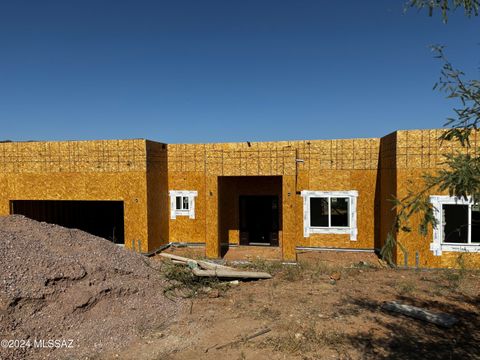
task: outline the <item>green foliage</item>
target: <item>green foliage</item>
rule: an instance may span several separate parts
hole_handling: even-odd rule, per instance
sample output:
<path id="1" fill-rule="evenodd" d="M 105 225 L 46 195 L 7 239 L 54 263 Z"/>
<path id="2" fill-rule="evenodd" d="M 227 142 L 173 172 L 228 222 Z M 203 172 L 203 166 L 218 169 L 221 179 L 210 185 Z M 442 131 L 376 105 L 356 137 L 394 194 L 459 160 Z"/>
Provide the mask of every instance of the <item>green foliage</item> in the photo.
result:
<path id="1" fill-rule="evenodd" d="M 467 154 L 457 154 L 455 155 L 444 155 L 447 159 L 445 163 L 447 167 L 438 171 L 437 175 L 427 180 L 436 182 L 440 191 L 448 190 L 450 196 L 455 196 L 466 199 L 470 196 L 472 197 L 472 201 L 477 202 L 480 198 L 480 157 Z"/>
<path id="2" fill-rule="evenodd" d="M 448 99 L 458 99 L 462 106 L 454 109 L 456 117 L 448 118 L 445 125 L 451 128 L 441 136 L 441 140 L 458 140 L 464 146 L 470 147 L 469 138 L 473 130 L 476 130 L 480 121 L 480 81 L 476 80 L 468 80 L 464 79 L 465 74 L 453 66 L 444 54 L 444 47 L 436 45 L 431 48 L 436 53 L 435 57 L 443 61 L 443 65 L 439 81 L 435 84 L 434 88 L 446 93 Z"/>
<path id="3" fill-rule="evenodd" d="M 387 234 L 387 236 L 386 241 L 380 252 L 380 254 L 383 260 L 385 260 L 388 264 L 392 265 L 396 264 L 393 258 L 393 255 L 395 252 L 396 245 L 397 243 L 393 232 L 392 231 Z"/>
<path id="4" fill-rule="evenodd" d="M 429 13 L 429 16 L 433 16 L 433 12 L 437 10 L 441 10 L 442 20 L 447 23 L 449 11 L 453 11 L 459 8 L 463 8 L 464 12 L 467 17 L 477 16 L 479 11 L 480 3 L 478 0 L 409 0 L 406 5 L 406 7 L 415 7 L 419 9 L 428 9 Z"/>
<path id="5" fill-rule="evenodd" d="M 165 260 L 162 264 L 161 270 L 165 278 L 168 282 L 168 286 L 164 290 L 164 294 L 169 298 L 175 297 L 190 298 L 206 295 L 213 289 L 217 290 L 220 294 L 226 292 L 228 288 L 228 284 L 221 282 L 218 278 L 200 277 L 193 275 L 191 269 L 182 265 L 177 265 Z"/>
<path id="6" fill-rule="evenodd" d="M 402 252 L 403 252 L 404 256 L 408 253 L 404 246 L 399 242 L 397 240 L 394 234 L 395 233 L 394 231 L 390 231 L 387 235 L 387 237 L 386 241 L 384 245 L 380 251 L 380 255 L 382 259 L 386 261 L 389 265 L 394 266 L 395 266 L 395 262 L 393 256 L 394 253 L 397 246 L 397 244 Z"/>

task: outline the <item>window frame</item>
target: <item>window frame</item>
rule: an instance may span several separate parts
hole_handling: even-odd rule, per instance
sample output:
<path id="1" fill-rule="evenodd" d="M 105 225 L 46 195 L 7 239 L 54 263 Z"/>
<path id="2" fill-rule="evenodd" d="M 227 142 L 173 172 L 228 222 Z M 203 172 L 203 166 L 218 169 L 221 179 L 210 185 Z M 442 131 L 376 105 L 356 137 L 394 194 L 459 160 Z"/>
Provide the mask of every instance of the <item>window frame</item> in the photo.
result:
<path id="1" fill-rule="evenodd" d="M 191 219 L 195 219 L 195 199 L 198 195 L 198 191 L 186 190 L 169 190 L 170 202 L 170 218 L 175 220 L 177 216 L 187 216 Z M 182 209 L 177 209 L 177 199 L 179 196 L 181 199 Z M 184 198 L 188 198 L 188 209 L 183 208 L 184 204 Z"/>
<path id="2" fill-rule="evenodd" d="M 430 201 L 433 207 L 433 212 L 437 225 L 433 227 L 433 240 L 430 245 L 430 249 L 435 256 L 441 256 L 443 251 L 452 252 L 480 252 L 480 243 L 472 243 L 471 238 L 472 228 L 471 230 L 472 220 L 472 207 L 474 204 L 470 196 L 467 199 L 455 197 L 434 195 L 436 196 L 430 196 Z M 443 205 L 468 205 L 468 243 L 458 243 L 444 242 L 443 239 L 444 230 L 443 223 Z"/>
<path id="3" fill-rule="evenodd" d="M 175 211 L 188 211 L 190 207 L 189 204 L 189 196 L 181 195 L 176 195 L 175 198 Z M 180 204 L 181 208 L 178 208 L 178 204 L 177 202 L 179 198 L 180 200 Z M 186 205 L 187 203 L 187 208 L 185 208 L 185 200 L 183 199 L 187 199 Z"/>
<path id="4" fill-rule="evenodd" d="M 350 234 L 350 241 L 356 241 L 358 233 L 357 224 L 357 205 L 358 191 L 354 190 L 346 191 L 313 191 L 305 190 L 300 193 L 303 198 L 303 203 L 304 233 L 304 237 L 308 237 L 312 234 Z M 311 226 L 310 198 L 328 198 L 328 222 L 329 226 Z M 331 226 L 331 198 L 348 198 L 348 226 Z"/>

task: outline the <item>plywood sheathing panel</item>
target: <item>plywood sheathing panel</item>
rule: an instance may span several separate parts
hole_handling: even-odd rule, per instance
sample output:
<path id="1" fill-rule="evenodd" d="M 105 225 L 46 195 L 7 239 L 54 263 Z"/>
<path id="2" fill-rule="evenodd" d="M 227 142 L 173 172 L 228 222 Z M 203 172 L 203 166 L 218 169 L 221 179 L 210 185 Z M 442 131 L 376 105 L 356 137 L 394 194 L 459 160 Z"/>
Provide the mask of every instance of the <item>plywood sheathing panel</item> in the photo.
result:
<path id="1" fill-rule="evenodd" d="M 218 176 L 206 176 L 206 242 L 206 256 L 209 258 L 218 258 L 221 256 L 218 224 Z"/>
<path id="2" fill-rule="evenodd" d="M 145 154 L 145 140 L 99 140 L 97 141 L 75 141 L 53 142 L 12 142 L 0 143 L 0 173 L 23 173 L 68 172 L 72 173 L 79 172 L 116 172 L 145 171 L 146 167 Z"/>
<path id="3" fill-rule="evenodd" d="M 169 242 L 169 206 L 168 183 L 168 162 L 166 144 L 159 143 L 150 141 L 146 141 L 147 161 L 147 194 L 148 204 L 147 208 L 148 212 L 148 251 L 152 251 Z"/>
<path id="4" fill-rule="evenodd" d="M 296 261 L 296 213 L 298 213 L 297 208 L 295 186 L 295 176 L 283 176 L 282 181 L 282 198 L 283 196 L 282 205 L 282 245 L 283 259 L 287 261 Z"/>
<path id="5" fill-rule="evenodd" d="M 464 148 L 456 141 L 440 141 L 439 138 L 445 130 L 439 129 L 431 130 L 419 130 L 397 131 L 397 168 L 409 168 L 436 169 L 440 168 L 445 160 L 444 154 L 453 154 L 458 152 L 463 153 L 471 153 L 475 155 L 478 150 L 478 132 L 473 132 L 470 139 L 471 143 L 471 148 Z"/>
<path id="6" fill-rule="evenodd" d="M 324 170 L 322 173 L 314 174 L 303 172 L 299 175 L 297 182 L 297 192 L 295 199 L 295 220 L 294 218 L 296 242 L 297 246 L 320 247 L 325 247 L 373 249 L 374 245 L 375 227 L 374 205 L 377 194 L 376 188 L 377 176 L 377 171 L 373 170 Z M 350 235 L 340 234 L 311 234 L 307 239 L 303 235 L 303 198 L 297 193 L 302 190 L 335 191 L 340 191 L 357 190 L 359 194 L 357 201 L 357 220 L 358 236 L 356 241 L 350 240 Z"/>
<path id="7" fill-rule="evenodd" d="M 380 249 L 384 246 L 389 232 L 396 239 L 396 234 L 393 228 L 396 216 L 396 212 L 393 208 L 393 204 L 392 200 L 397 196 L 397 133 L 395 132 L 382 138 L 380 143 L 379 160 L 379 168 L 377 176 L 377 188 L 379 188 L 376 211 L 374 212 L 378 227 L 375 239 L 375 248 Z M 395 262 L 397 254 L 395 250 L 392 255 Z"/>
<path id="8" fill-rule="evenodd" d="M 262 143 L 237 143 L 215 144 L 178 144 L 168 145 L 168 152 L 169 172 L 203 172 L 207 174 L 221 176 L 241 176 L 294 175 L 297 170 L 302 171 L 317 172 L 327 169 L 335 169 L 339 170 L 346 169 L 377 169 L 378 163 L 379 139 L 357 139 L 353 140 L 320 140 Z M 297 164 L 296 159 L 301 160 Z"/>
<path id="9" fill-rule="evenodd" d="M 144 172 L 131 172 L 127 173 L 23 173 L 13 173 L 0 175 L 3 184 L 0 196 L 2 203 L 2 215 L 9 215 L 9 200 L 120 200 L 124 202 L 125 245 L 130 248 L 131 240 L 135 240 L 135 247 L 139 246 L 136 241 L 141 240 L 142 251 L 147 251 L 148 246 L 147 221 L 146 181 Z"/>
<path id="10" fill-rule="evenodd" d="M 418 253 L 418 264 L 420 267 L 441 268 L 458 268 L 457 258 L 464 253 L 456 252 L 443 252 L 441 256 L 435 256 L 430 249 L 430 244 L 434 241 L 431 227 L 426 236 L 422 236 L 418 231 L 421 220 L 421 216 L 415 216 L 411 218 L 410 224 L 412 228 L 412 232 L 408 233 L 404 232 L 398 232 L 398 239 L 405 249 L 407 253 L 407 262 L 408 266 L 413 267 L 417 265 L 416 258 Z M 405 195 L 407 186 L 414 191 L 418 191 L 422 189 L 422 185 L 421 176 L 427 173 L 434 174 L 434 170 L 429 171 L 421 169 L 398 169 L 397 179 L 399 186 L 403 185 L 399 191 L 399 195 Z M 468 258 L 471 265 L 476 262 L 480 266 L 480 253 L 474 254 L 464 254 L 463 257 Z M 405 259 L 403 251 L 398 249 L 397 264 L 401 266 L 405 265 Z M 449 195 L 446 192 L 432 191 L 432 195 Z M 413 179 L 418 181 L 408 181 Z"/>
<path id="11" fill-rule="evenodd" d="M 371 193 L 364 195 L 365 203 L 359 202 L 359 209 L 373 202 L 372 198 L 375 194 L 375 175 L 378 166 L 379 150 L 379 139 L 356 139 L 352 140 L 324 140 L 256 143 L 196 144 L 168 145 L 169 190 L 197 190 L 199 194 L 196 200 L 196 219 L 178 218 L 169 222 L 170 241 L 203 242 L 207 243 L 206 250 L 216 255 L 220 239 L 218 233 L 218 211 L 217 194 L 206 190 L 207 178 L 222 176 L 283 176 L 282 191 L 288 189 L 287 193 L 282 193 L 282 228 L 280 239 L 285 259 L 295 259 L 295 246 L 306 244 L 303 238 L 303 204 L 297 192 L 303 190 L 356 190 L 361 185 Z M 373 228 L 362 230 L 363 239 L 354 243 L 345 236 L 314 235 L 308 240 L 307 245 L 318 246 L 359 247 L 373 248 L 374 228 L 368 221 L 373 222 L 373 215 L 369 214 L 365 226 Z M 230 243 L 235 243 L 239 233 L 234 230 L 228 233 Z M 214 230 L 210 230 L 210 223 L 214 225 Z M 370 191 L 370 185 L 374 190 Z"/>
<path id="12" fill-rule="evenodd" d="M 469 151 L 475 154 L 478 144 L 478 132 L 474 132 L 471 138 L 471 149 L 462 148 L 457 142 L 440 141 L 439 137 L 444 130 L 416 130 L 412 131 L 397 131 L 397 151 L 395 172 L 396 176 L 397 195 L 400 199 L 406 195 L 409 188 L 414 191 L 422 190 L 423 184 L 422 175 L 427 174 L 435 174 L 438 169 L 442 168 L 442 164 L 445 160 L 444 154 L 465 153 Z M 467 254 L 458 252 L 443 252 L 441 256 L 434 256 L 430 248 L 433 237 L 431 228 L 425 238 L 418 233 L 421 217 L 417 215 L 411 219 L 412 232 L 408 233 L 402 232 L 398 233 L 398 239 L 407 251 L 407 263 L 403 253 L 398 247 L 397 252 L 397 264 L 402 266 L 406 263 L 412 267 L 417 265 L 416 259 L 418 255 L 418 266 L 423 267 L 440 268 L 459 267 L 458 259 L 459 255 L 466 260 L 466 266 L 480 266 L 480 253 Z M 437 190 L 432 190 L 430 195 L 448 195 L 446 191 L 442 193 Z M 385 217 L 382 213 L 382 223 Z"/>
<path id="13" fill-rule="evenodd" d="M 195 218 L 191 219 L 187 216 L 177 216 L 176 219 L 170 219 L 170 211 L 166 215 L 169 220 L 169 242 L 206 243 L 206 221 L 207 201 L 210 201 L 210 196 L 207 192 L 207 178 L 203 172 L 169 172 L 168 177 L 168 190 L 195 190 L 198 194 L 195 200 Z"/>
<path id="14" fill-rule="evenodd" d="M 9 215 L 9 200 L 124 200 L 125 228 L 125 245 L 130 248 L 132 239 L 138 252 L 138 240 L 141 244 L 141 251 L 148 251 L 148 230 L 147 213 L 145 140 L 110 140 L 106 141 L 34 142 L 0 143 L 0 215 Z"/>

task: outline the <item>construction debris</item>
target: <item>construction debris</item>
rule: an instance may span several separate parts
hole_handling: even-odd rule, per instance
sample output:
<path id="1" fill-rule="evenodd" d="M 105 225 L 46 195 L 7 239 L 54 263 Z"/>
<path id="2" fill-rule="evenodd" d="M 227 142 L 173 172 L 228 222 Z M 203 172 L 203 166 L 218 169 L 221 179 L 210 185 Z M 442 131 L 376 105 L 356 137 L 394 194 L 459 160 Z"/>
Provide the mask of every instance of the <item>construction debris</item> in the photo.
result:
<path id="1" fill-rule="evenodd" d="M 200 277 L 214 277 L 232 279 L 269 279 L 272 277 L 269 273 L 263 272 L 243 271 L 230 267 L 202 260 L 196 260 L 175 255 L 167 253 L 161 253 L 158 255 L 169 259 L 176 264 L 182 264 L 191 268 L 194 275 Z"/>
<path id="2" fill-rule="evenodd" d="M 262 272 L 242 271 L 221 269 L 211 270 L 205 270 L 194 268 L 192 270 L 193 274 L 199 277 L 210 277 L 227 278 L 232 279 L 230 278 L 247 279 L 269 279 L 272 277 L 269 273 Z"/>
<path id="3" fill-rule="evenodd" d="M 429 322 L 446 328 L 450 328 L 458 322 L 457 318 L 449 314 L 443 313 L 434 313 L 415 306 L 408 305 L 393 301 L 394 302 L 384 303 L 382 306 L 383 309 L 401 314 L 417 319 Z"/>
<path id="4" fill-rule="evenodd" d="M 196 260 L 176 255 L 168 253 L 161 253 L 157 255 L 159 255 L 163 257 L 171 259 L 174 263 L 187 265 L 190 264 L 194 264 L 198 266 L 196 267 L 200 267 L 207 270 L 214 270 L 218 268 L 228 269 L 231 270 L 235 270 L 234 268 L 214 263 L 201 260 Z"/>

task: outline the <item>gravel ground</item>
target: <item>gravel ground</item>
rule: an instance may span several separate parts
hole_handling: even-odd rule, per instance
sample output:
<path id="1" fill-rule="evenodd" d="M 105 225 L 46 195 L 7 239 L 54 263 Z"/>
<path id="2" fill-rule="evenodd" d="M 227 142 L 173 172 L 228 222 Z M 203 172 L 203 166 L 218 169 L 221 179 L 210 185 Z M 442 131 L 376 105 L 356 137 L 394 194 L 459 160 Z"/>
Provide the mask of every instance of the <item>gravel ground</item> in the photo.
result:
<path id="1" fill-rule="evenodd" d="M 17 215 L 0 218 L 0 339 L 30 340 L 30 347 L 17 348 L 23 344 L 13 343 L 14 349 L 0 348 L 0 359 L 89 358 L 105 352 L 121 351 L 147 333 L 160 332 L 175 320 L 183 305 L 181 301 L 172 302 L 163 295 L 165 283 L 154 262 L 140 255 L 82 231 L 39 222 Z M 38 340 L 64 340 L 59 348 L 34 348 L 39 345 Z"/>

